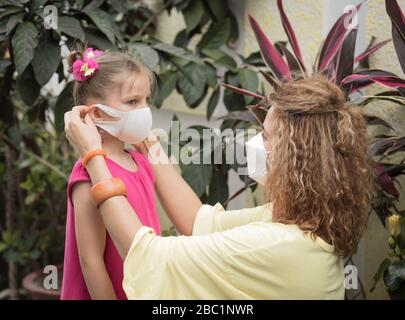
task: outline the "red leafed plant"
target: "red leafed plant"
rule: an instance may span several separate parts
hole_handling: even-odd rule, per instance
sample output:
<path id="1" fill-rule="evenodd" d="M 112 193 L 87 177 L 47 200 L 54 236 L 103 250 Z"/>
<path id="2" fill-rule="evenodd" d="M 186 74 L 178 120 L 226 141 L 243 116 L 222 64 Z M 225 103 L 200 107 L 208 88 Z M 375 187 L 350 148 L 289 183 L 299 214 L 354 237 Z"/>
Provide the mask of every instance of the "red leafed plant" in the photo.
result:
<path id="1" fill-rule="evenodd" d="M 342 14 L 336 21 L 320 47 L 315 63 L 311 69 L 313 73 L 322 73 L 341 87 L 352 105 L 364 105 L 377 100 L 389 101 L 405 105 L 405 80 L 389 71 L 369 68 L 368 57 L 392 40 L 388 39 L 375 44 L 375 38 L 373 37 L 367 49 L 359 55 L 355 55 L 358 27 L 355 23 L 354 15 L 361 9 L 365 2 L 361 2 L 353 13 L 349 11 Z M 266 81 L 274 88 L 289 80 L 294 76 L 303 77 L 309 76 L 310 69 L 305 65 L 301 50 L 294 30 L 284 10 L 283 0 L 277 0 L 281 21 L 290 45 L 290 50 L 285 42 L 277 42 L 273 44 L 253 17 L 249 15 L 249 21 L 259 45 L 262 58 L 267 68 L 257 69 Z M 384 165 L 381 161 L 384 157 L 405 148 L 405 137 L 384 136 L 372 143 L 370 150 L 375 160 L 375 172 L 382 191 L 392 202 L 400 196 L 394 181 L 398 175 L 403 174 L 405 169 L 403 163 L 393 166 Z M 223 86 L 238 93 L 254 97 L 256 102 L 248 106 L 246 111 L 230 112 L 224 119 L 238 119 L 246 121 L 251 121 L 253 113 L 255 121 L 262 124 L 269 106 L 263 95 L 223 83 Z M 402 68 L 405 68 L 405 20 L 401 10 L 396 1 L 386 0 L 387 11 L 393 23 L 393 40 Z M 370 96 L 364 95 L 361 90 L 374 83 L 391 88 L 387 91 Z M 379 118 L 371 116 L 366 116 L 369 125 L 382 125 L 393 130 L 390 124 Z M 387 208 L 379 204 L 374 208 L 384 224 L 388 213 Z M 357 93 L 355 99 L 352 93 Z"/>

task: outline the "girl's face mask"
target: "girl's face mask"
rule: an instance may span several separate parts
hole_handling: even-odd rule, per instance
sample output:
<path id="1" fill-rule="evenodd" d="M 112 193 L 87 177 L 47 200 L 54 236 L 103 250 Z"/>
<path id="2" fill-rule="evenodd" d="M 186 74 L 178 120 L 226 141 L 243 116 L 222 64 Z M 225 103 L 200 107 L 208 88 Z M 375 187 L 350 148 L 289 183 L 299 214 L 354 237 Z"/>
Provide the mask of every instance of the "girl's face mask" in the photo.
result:
<path id="1" fill-rule="evenodd" d="M 266 185 L 267 171 L 267 157 L 269 152 L 265 149 L 263 141 L 263 137 L 262 132 L 258 134 L 246 142 L 246 147 L 247 163 L 248 173 L 249 177 L 257 182 L 262 185 Z"/>
<path id="2" fill-rule="evenodd" d="M 125 112 L 114 109 L 102 104 L 97 104 L 94 106 L 111 116 L 117 118 L 117 120 L 92 120 L 96 125 L 122 141 L 131 144 L 136 144 L 141 142 L 147 138 L 152 127 L 152 114 L 150 108 L 146 106 L 142 108 L 138 108 L 131 111 Z"/>

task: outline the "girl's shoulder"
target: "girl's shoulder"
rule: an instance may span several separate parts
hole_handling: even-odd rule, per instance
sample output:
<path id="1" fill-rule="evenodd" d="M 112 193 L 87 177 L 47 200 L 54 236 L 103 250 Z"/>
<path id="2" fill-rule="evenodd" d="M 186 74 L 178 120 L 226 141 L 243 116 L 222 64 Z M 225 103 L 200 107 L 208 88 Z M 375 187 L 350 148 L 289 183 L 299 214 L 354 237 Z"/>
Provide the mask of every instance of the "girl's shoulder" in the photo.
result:
<path id="1" fill-rule="evenodd" d="M 69 182 L 79 179 L 85 179 L 90 180 L 90 177 L 86 169 L 82 164 L 82 158 L 80 157 L 76 162 L 72 169 L 69 179 Z"/>
<path id="2" fill-rule="evenodd" d="M 68 182 L 67 189 L 67 194 L 69 199 L 71 199 L 71 193 L 74 185 L 78 182 L 83 182 L 87 181 L 90 182 L 91 180 L 89 175 L 86 169 L 82 164 L 81 160 L 83 158 L 79 158 L 76 162 L 72 169 Z"/>

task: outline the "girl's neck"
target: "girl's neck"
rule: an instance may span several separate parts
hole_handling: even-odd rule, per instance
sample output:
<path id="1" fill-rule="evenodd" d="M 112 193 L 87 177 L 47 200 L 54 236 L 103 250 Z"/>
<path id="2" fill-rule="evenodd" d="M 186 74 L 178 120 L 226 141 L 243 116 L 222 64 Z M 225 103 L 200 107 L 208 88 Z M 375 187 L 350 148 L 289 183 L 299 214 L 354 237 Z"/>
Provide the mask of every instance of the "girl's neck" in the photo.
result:
<path id="1" fill-rule="evenodd" d="M 125 143 L 115 138 L 109 137 L 109 139 L 104 139 L 102 145 L 103 149 L 107 152 L 107 156 L 112 157 L 123 155 L 125 151 Z"/>

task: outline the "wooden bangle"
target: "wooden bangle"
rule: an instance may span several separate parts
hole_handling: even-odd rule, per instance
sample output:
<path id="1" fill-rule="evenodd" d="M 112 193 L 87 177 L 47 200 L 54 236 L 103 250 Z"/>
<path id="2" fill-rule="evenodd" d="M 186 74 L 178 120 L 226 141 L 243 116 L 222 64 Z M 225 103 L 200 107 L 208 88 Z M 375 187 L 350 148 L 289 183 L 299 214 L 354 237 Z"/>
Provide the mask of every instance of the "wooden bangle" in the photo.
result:
<path id="1" fill-rule="evenodd" d="M 93 157 L 97 155 L 101 155 L 105 157 L 107 156 L 106 151 L 103 149 L 97 149 L 90 151 L 85 154 L 81 162 L 84 168 L 87 164 L 89 160 Z"/>
<path id="2" fill-rule="evenodd" d="M 96 207 L 99 207 L 102 202 L 112 197 L 122 195 L 127 196 L 127 192 L 126 187 L 124 183 L 121 179 L 117 178 L 110 178 L 97 183 L 91 187 L 90 192 L 94 203 Z"/>

